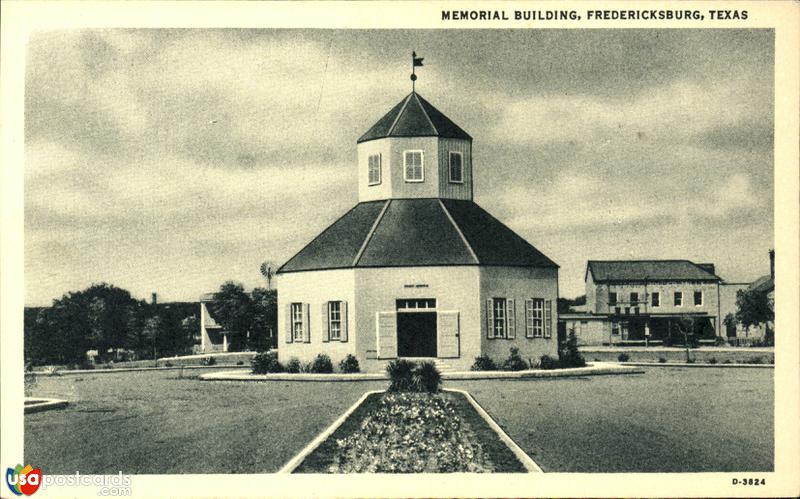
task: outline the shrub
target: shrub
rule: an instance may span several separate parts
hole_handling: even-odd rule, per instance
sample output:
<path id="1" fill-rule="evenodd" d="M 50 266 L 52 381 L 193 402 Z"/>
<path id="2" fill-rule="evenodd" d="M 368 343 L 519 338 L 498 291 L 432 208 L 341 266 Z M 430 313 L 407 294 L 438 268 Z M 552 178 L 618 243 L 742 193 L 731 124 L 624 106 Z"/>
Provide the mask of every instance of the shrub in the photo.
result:
<path id="1" fill-rule="evenodd" d="M 237 366 L 241 366 L 244 365 L 244 361 L 240 360 L 241 361 L 237 361 L 236 364 Z"/>
<path id="2" fill-rule="evenodd" d="M 166 361 L 164 365 L 166 367 L 173 367 L 173 366 L 172 362 L 168 361 Z"/>
<path id="3" fill-rule="evenodd" d="M 398 359 L 388 363 L 386 369 L 390 377 L 390 385 L 388 390 L 392 392 L 412 391 L 413 387 L 413 372 L 416 365 L 415 363 L 404 359 Z"/>
<path id="4" fill-rule="evenodd" d="M 333 373 L 333 365 L 331 360 L 329 356 L 325 354 L 318 354 L 308 367 L 308 372 L 315 373 Z"/>
<path id="5" fill-rule="evenodd" d="M 477 357 L 476 356 L 471 368 L 472 371 L 490 371 L 499 370 L 496 364 L 491 358 L 486 355 L 481 355 Z"/>
<path id="6" fill-rule="evenodd" d="M 730 364 L 732 363 L 731 359 L 726 359 L 721 363 L 726 364 Z"/>
<path id="7" fill-rule="evenodd" d="M 357 359 L 353 354 L 348 354 L 339 364 L 340 371 L 344 373 L 356 373 L 360 372 L 360 367 Z"/>
<path id="8" fill-rule="evenodd" d="M 752 357 L 747 359 L 744 363 L 751 364 L 763 364 L 763 358 L 760 356 L 755 356 L 757 357 Z"/>
<path id="9" fill-rule="evenodd" d="M 628 354 L 624 353 L 620 353 L 618 356 L 618 361 L 621 362 L 628 362 L 630 358 L 630 357 Z"/>
<path id="10" fill-rule="evenodd" d="M 209 366 L 216 365 L 216 361 L 215 357 L 211 356 L 207 357 L 205 357 L 200 360 L 200 364 L 202 365 Z"/>
<path id="11" fill-rule="evenodd" d="M 285 367 L 287 373 L 301 373 L 301 364 L 298 358 L 293 357 L 290 358 Z"/>
<path id="12" fill-rule="evenodd" d="M 547 355 L 542 355 L 539 362 L 539 368 L 548 370 L 551 369 L 556 369 L 560 367 L 560 364 L 558 360 L 551 357 Z"/>
<path id="13" fill-rule="evenodd" d="M 257 374 L 278 373 L 284 370 L 283 366 L 279 363 L 277 353 L 273 351 L 267 352 L 259 352 L 251 361 L 252 373 Z"/>
<path id="14" fill-rule="evenodd" d="M 511 347 L 509 357 L 505 360 L 503 364 L 502 369 L 506 371 L 518 371 L 527 369 L 529 367 L 527 363 L 522 358 L 519 354 L 519 349 L 515 347 Z"/>
<path id="15" fill-rule="evenodd" d="M 585 360 L 578 350 L 577 341 L 574 331 L 571 331 L 565 344 L 563 349 L 559 351 L 559 362 L 562 367 L 582 367 L 586 366 Z"/>
<path id="16" fill-rule="evenodd" d="M 441 374 L 438 370 L 433 362 L 427 361 L 416 366 L 413 371 L 412 376 L 412 386 L 414 391 L 421 392 L 434 393 L 439 391 L 441 383 Z"/>
<path id="17" fill-rule="evenodd" d="M 717 359 L 715 357 L 711 357 L 708 361 L 708 363 L 713 364 L 717 364 Z"/>
<path id="18" fill-rule="evenodd" d="M 662 356 L 663 357 L 659 357 L 658 360 L 659 363 L 666 363 L 667 361 L 667 359 L 666 358 Z"/>

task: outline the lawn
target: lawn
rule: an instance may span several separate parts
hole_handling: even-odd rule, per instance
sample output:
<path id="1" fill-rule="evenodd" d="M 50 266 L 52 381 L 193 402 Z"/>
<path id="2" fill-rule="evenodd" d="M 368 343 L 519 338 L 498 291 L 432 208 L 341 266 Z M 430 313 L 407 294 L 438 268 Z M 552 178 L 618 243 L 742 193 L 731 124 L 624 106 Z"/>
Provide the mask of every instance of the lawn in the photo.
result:
<path id="1" fill-rule="evenodd" d="M 385 388 L 388 382 L 205 382 L 194 379 L 178 379 L 178 371 L 149 371 L 39 377 L 32 395 L 70 400 L 69 408 L 25 415 L 25 461 L 40 466 L 47 473 L 254 473 L 275 472 L 336 419 L 366 391 Z M 545 471 L 605 472 L 736 471 L 767 471 L 773 468 L 773 369 L 747 369 L 654 367 L 639 375 L 517 380 L 445 381 L 445 387 L 467 389 L 509 434 Z M 191 377 L 203 371 L 192 370 Z"/>
<path id="2" fill-rule="evenodd" d="M 773 369 L 749 369 L 654 367 L 640 375 L 606 376 L 515 381 L 467 381 L 445 384 L 467 390 L 495 419 L 508 434 L 546 472 L 686 472 L 773 471 Z"/>
<path id="3" fill-rule="evenodd" d="M 272 382 L 268 383 L 206 382 L 191 378 L 178 379 L 178 371 L 146 371 L 140 372 L 109 373 L 38 378 L 33 395 L 66 399 L 72 403 L 68 408 L 25 415 L 25 461 L 41 466 L 45 473 L 68 474 L 77 471 L 88 474 L 101 473 L 256 473 L 275 472 L 309 442 L 335 420 L 366 391 L 383 388 L 383 382 L 328 383 Z M 196 376 L 205 370 L 192 370 L 184 375 Z"/>

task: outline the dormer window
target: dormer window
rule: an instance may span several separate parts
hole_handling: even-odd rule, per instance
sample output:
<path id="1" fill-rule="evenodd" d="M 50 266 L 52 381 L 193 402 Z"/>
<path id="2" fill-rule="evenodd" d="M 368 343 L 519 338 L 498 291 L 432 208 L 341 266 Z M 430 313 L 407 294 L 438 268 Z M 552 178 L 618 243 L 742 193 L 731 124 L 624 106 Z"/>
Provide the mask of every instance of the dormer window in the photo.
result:
<path id="1" fill-rule="evenodd" d="M 406 182 L 424 182 L 423 150 L 413 150 L 411 151 L 404 151 L 404 178 Z"/>
<path id="2" fill-rule="evenodd" d="M 449 181 L 452 183 L 463 183 L 463 155 L 459 152 L 455 152 L 451 151 L 449 154 Z"/>
<path id="3" fill-rule="evenodd" d="M 381 183 L 381 155 L 379 154 L 369 155 L 368 164 L 368 185 L 377 185 Z"/>

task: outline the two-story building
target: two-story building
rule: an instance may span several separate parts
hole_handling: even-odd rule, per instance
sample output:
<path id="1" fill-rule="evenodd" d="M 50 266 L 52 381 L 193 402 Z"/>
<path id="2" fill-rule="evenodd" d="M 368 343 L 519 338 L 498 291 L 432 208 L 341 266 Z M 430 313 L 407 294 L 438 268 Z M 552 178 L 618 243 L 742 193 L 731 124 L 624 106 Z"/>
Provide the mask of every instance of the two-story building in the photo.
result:
<path id="1" fill-rule="evenodd" d="M 713 264 L 698 264 L 685 260 L 591 261 L 587 263 L 585 275 L 586 305 L 579 311 L 559 315 L 565 332 L 574 331 L 581 345 L 658 344 L 683 341 L 679 338 L 681 326 L 687 323 L 693 324 L 695 335 L 704 343 L 713 343 L 719 334 L 720 317 L 720 278 L 716 275 Z"/>

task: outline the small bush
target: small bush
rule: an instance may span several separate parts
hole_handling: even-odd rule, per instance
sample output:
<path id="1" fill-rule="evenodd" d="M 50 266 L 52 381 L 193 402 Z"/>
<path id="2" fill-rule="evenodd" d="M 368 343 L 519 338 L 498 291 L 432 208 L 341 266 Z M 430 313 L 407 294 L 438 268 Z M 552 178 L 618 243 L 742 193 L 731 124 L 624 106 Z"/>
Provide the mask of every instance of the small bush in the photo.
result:
<path id="1" fill-rule="evenodd" d="M 630 358 L 630 356 L 626 353 L 620 353 L 618 356 L 618 361 L 621 362 L 628 362 Z"/>
<path id="2" fill-rule="evenodd" d="M 559 362 L 561 367 L 569 368 L 570 367 L 583 367 L 587 365 L 584 358 L 579 352 L 577 344 L 577 339 L 574 331 L 571 331 L 565 344 L 563 349 L 559 351 Z"/>
<path id="3" fill-rule="evenodd" d="M 758 357 L 754 357 L 748 358 L 745 362 L 745 363 L 750 364 L 763 364 L 764 362 L 762 357 L 760 356 L 756 356 Z"/>
<path id="4" fill-rule="evenodd" d="M 244 361 L 240 360 L 241 361 L 237 361 L 236 364 L 237 366 L 241 366 L 244 365 Z"/>
<path id="5" fill-rule="evenodd" d="M 560 364 L 558 360 L 551 357 L 547 355 L 542 355 L 538 365 L 540 369 L 544 369 L 548 370 L 552 369 L 556 369 L 560 367 Z"/>
<path id="6" fill-rule="evenodd" d="M 346 373 L 356 373 L 360 372 L 360 368 L 359 363 L 356 357 L 352 354 L 348 354 L 339 364 L 339 368 L 341 372 Z"/>
<path id="7" fill-rule="evenodd" d="M 211 356 L 207 357 L 205 357 L 200 360 L 200 364 L 206 366 L 212 366 L 217 364 L 215 357 Z"/>
<path id="8" fill-rule="evenodd" d="M 730 364 L 732 363 L 731 359 L 726 359 L 721 363 L 726 364 Z"/>
<path id="9" fill-rule="evenodd" d="M 666 358 L 662 356 L 663 357 L 659 357 L 658 360 L 659 363 L 666 363 L 667 361 L 667 359 Z"/>
<path id="10" fill-rule="evenodd" d="M 173 366 L 172 362 L 168 361 L 166 361 L 164 365 L 164 367 L 173 367 Z"/>
<path id="11" fill-rule="evenodd" d="M 715 345 L 718 346 L 723 346 L 728 344 L 727 339 L 721 336 L 716 336 L 715 339 Z"/>
<path id="12" fill-rule="evenodd" d="M 279 363 L 278 359 L 277 352 L 272 351 L 270 352 L 259 352 L 251 361 L 252 373 L 257 374 L 278 373 L 284 370 L 283 366 Z"/>
<path id="13" fill-rule="evenodd" d="M 331 360 L 329 356 L 325 354 L 318 354 L 308 367 L 308 372 L 315 373 L 333 373 L 333 365 Z"/>
<path id="14" fill-rule="evenodd" d="M 290 358 L 285 367 L 287 373 L 300 373 L 302 367 L 300 361 L 295 357 Z"/>
<path id="15" fill-rule="evenodd" d="M 416 363 L 403 359 L 398 359 L 388 363 L 386 369 L 390 377 L 390 382 L 389 391 L 394 392 L 413 391 L 413 372 L 416 366 Z"/>
<path id="16" fill-rule="evenodd" d="M 486 355 L 481 355 L 477 357 L 476 356 L 471 368 L 472 371 L 490 371 L 499 370 L 496 364 L 491 358 Z"/>
<path id="17" fill-rule="evenodd" d="M 708 363 L 713 364 L 717 364 L 718 361 L 717 360 L 715 357 L 711 357 L 708 361 Z"/>
<path id="18" fill-rule="evenodd" d="M 502 369 L 506 371 L 518 371 L 528 369 L 528 365 L 525 361 L 519 354 L 519 349 L 515 347 L 511 347 L 509 357 L 505 360 L 503 364 Z"/>
<path id="19" fill-rule="evenodd" d="M 434 393 L 439 391 L 441 383 L 441 374 L 438 370 L 433 362 L 427 361 L 416 366 L 413 371 L 412 376 L 412 386 L 414 391 L 421 392 Z"/>

